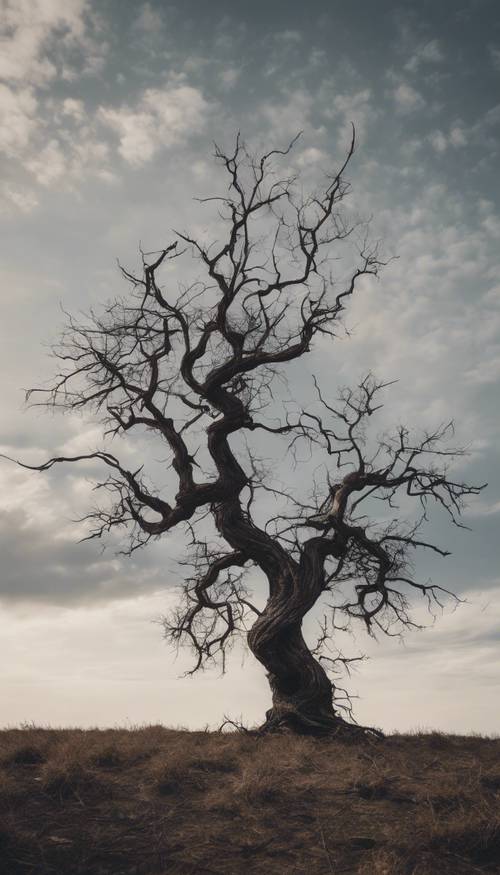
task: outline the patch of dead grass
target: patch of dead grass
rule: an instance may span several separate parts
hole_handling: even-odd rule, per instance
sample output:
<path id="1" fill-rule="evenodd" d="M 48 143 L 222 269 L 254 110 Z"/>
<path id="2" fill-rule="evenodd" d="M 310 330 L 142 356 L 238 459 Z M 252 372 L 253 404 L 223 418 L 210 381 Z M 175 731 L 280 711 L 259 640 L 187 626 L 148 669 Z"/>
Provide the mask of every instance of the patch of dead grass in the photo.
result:
<path id="1" fill-rule="evenodd" d="M 55 873 L 77 875 L 183 875 L 240 875 L 329 875 L 332 871 L 366 875 L 459 875 L 500 872 L 500 740 L 475 737 L 446 736 L 438 733 L 390 736 L 386 740 L 347 745 L 337 741 L 304 739 L 288 735 L 260 738 L 234 733 L 191 732 L 155 726 L 127 730 L 75 730 L 13 729 L 0 732 L 0 870 L 10 875 Z"/>

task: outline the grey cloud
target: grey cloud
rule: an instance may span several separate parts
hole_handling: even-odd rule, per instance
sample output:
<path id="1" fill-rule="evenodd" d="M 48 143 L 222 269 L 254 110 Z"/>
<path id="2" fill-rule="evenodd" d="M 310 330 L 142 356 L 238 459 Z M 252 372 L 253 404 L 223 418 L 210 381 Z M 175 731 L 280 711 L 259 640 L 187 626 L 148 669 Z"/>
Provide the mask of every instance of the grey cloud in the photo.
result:
<path id="1" fill-rule="evenodd" d="M 60 527 L 52 522 L 47 527 L 30 521 L 28 514 L 21 509 L 11 511 L 0 510 L 0 598 L 5 604 L 23 602 L 58 604 L 87 604 L 120 600 L 149 593 L 160 588 L 168 588 L 177 578 L 172 571 L 171 552 L 159 559 L 158 550 L 153 549 L 130 560 L 115 558 L 112 548 L 103 554 L 95 542 L 79 543 L 71 537 L 71 527 L 66 529 L 64 538 L 60 538 Z"/>

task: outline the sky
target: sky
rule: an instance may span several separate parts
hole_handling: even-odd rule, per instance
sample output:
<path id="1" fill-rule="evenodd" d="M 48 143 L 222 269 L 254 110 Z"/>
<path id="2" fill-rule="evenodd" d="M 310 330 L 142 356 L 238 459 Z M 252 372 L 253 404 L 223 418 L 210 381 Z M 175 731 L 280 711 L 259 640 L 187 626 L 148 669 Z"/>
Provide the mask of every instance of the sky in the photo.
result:
<path id="1" fill-rule="evenodd" d="M 399 639 L 371 640 L 360 630 L 351 647 L 370 656 L 349 681 L 358 720 L 390 731 L 428 728 L 459 732 L 498 733 L 500 721 L 500 591 L 498 533 L 500 518 L 500 298 L 499 261 L 500 14 L 496 0 L 421 2 L 311 0 L 270 2 L 83 0 L 0 0 L 0 223 L 1 227 L 0 452 L 36 464 L 53 454 L 92 451 L 100 440 L 97 422 L 25 408 L 23 389 L 48 381 L 55 367 L 47 352 L 64 323 L 63 310 L 82 312 L 125 291 L 116 263 L 137 266 L 139 246 L 152 251 L 172 242 L 172 227 L 207 236 L 217 231 L 214 215 L 194 198 L 218 194 L 226 184 L 213 159 L 214 141 L 230 149 L 238 129 L 251 150 L 282 148 L 301 130 L 289 164 L 309 188 L 342 162 L 351 122 L 356 126 L 357 148 L 348 173 L 352 214 L 371 217 L 371 231 L 391 260 L 378 281 L 363 283 L 345 318 L 349 334 L 318 345 L 310 361 L 291 372 L 297 394 L 307 400 L 311 369 L 325 376 L 328 393 L 359 380 L 369 369 L 382 379 L 399 381 L 387 391 L 380 423 L 424 428 L 455 419 L 455 442 L 469 449 L 456 470 L 470 483 L 489 483 L 464 514 L 471 531 L 452 529 L 443 514 L 432 516 L 432 537 L 453 554 L 445 559 L 421 557 L 422 575 L 456 592 L 462 601 L 455 610 L 451 602 L 428 628 Z M 255 725 L 271 703 L 263 669 L 236 647 L 224 678 L 216 670 L 184 679 L 190 654 L 174 655 L 164 642 L 158 618 L 174 605 L 183 570 L 176 562 L 185 547 L 178 531 L 126 560 L 92 542 L 78 543 L 85 531 L 75 521 L 92 502 L 90 466 L 35 475 L 0 459 L 0 725 L 106 726 L 154 723 L 192 728 L 220 725 L 225 715 Z M 141 439 L 123 450 L 126 459 L 140 459 L 152 449 Z M 415 605 L 417 619 L 426 620 L 422 604 Z"/>

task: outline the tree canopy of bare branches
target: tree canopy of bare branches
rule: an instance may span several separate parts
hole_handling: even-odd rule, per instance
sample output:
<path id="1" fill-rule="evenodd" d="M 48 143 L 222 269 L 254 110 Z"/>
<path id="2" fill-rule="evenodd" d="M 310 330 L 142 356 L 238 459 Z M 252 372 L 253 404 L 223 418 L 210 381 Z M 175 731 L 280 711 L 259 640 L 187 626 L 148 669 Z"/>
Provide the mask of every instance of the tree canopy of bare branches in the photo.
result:
<path id="1" fill-rule="evenodd" d="M 280 405 L 272 393 L 288 364 L 306 357 L 318 336 L 337 337 L 343 314 L 363 277 L 377 277 L 384 263 L 377 246 L 370 243 L 364 223 L 349 221 L 344 202 L 350 188 L 344 175 L 354 152 L 354 134 L 344 162 L 319 191 L 304 198 L 293 175 L 279 173 L 294 145 L 253 158 L 239 137 L 231 154 L 216 147 L 215 157 L 227 174 L 227 191 L 207 200 L 218 208 L 222 239 L 207 243 L 186 232 L 174 232 L 173 240 L 158 253 L 142 253 L 139 272 L 121 268 L 128 293 L 81 320 L 69 316 L 66 330 L 54 352 L 61 368 L 51 388 L 30 390 L 31 402 L 74 411 L 86 408 L 101 417 L 108 440 L 147 430 L 164 443 L 177 484 L 171 495 L 149 485 L 141 468 L 131 471 L 109 447 L 72 457 L 56 456 L 32 468 L 43 472 L 58 464 L 93 459 L 108 473 L 98 484 L 109 499 L 88 514 L 91 539 L 126 526 L 129 553 L 183 524 L 190 538 L 192 568 L 176 611 L 164 621 L 167 638 L 190 645 L 194 654 L 193 671 L 225 656 L 234 636 L 244 634 L 251 652 L 266 669 L 273 697 L 263 728 L 318 733 L 345 731 L 328 668 L 340 659 L 327 650 L 336 629 L 357 620 L 370 631 L 392 633 L 411 624 L 411 592 L 439 602 L 441 587 L 418 581 L 413 572 L 413 554 L 420 548 L 447 555 L 419 533 L 431 503 L 440 505 L 457 526 L 465 499 L 482 489 L 452 479 L 447 463 L 462 450 L 450 448 L 451 422 L 416 437 L 404 426 L 370 446 L 366 429 L 387 385 L 370 374 L 336 398 L 314 377 L 310 406 Z M 271 447 L 284 442 L 290 458 L 302 445 L 323 456 L 324 474 L 307 495 L 281 489 L 261 465 L 251 443 L 263 434 Z M 331 600 L 316 649 L 305 644 L 302 619 L 323 595 Z M 203 278 L 172 288 L 173 268 L 193 257 Z M 408 525 L 394 514 L 400 493 L 418 502 L 420 518 Z M 248 571 L 261 572 L 267 591 L 260 609 L 252 600 Z M 332 270 L 347 245 L 354 260 L 340 277 Z M 377 500 L 390 510 L 391 521 L 370 516 Z M 255 504 L 264 493 L 268 519 L 260 520 Z M 203 526 L 207 516 L 215 525 L 216 538 L 209 538 Z M 273 513 L 269 493 L 280 509 Z M 204 471 L 203 453 L 211 464 Z"/>

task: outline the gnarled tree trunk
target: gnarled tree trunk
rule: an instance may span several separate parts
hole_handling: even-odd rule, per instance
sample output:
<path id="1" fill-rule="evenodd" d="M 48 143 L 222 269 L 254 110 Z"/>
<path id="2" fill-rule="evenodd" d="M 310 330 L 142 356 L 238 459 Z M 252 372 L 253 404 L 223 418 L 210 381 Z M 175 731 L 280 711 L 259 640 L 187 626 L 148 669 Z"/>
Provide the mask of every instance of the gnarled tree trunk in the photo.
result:
<path id="1" fill-rule="evenodd" d="M 267 711 L 263 729 L 287 728 L 299 733 L 310 734 L 330 733 L 336 730 L 341 722 L 333 707 L 333 687 L 323 668 L 311 653 L 302 635 L 302 620 L 288 622 L 286 607 L 277 610 L 270 599 L 266 608 L 249 632 L 247 639 L 250 650 L 260 663 L 265 667 L 272 694 L 272 708 Z"/>

